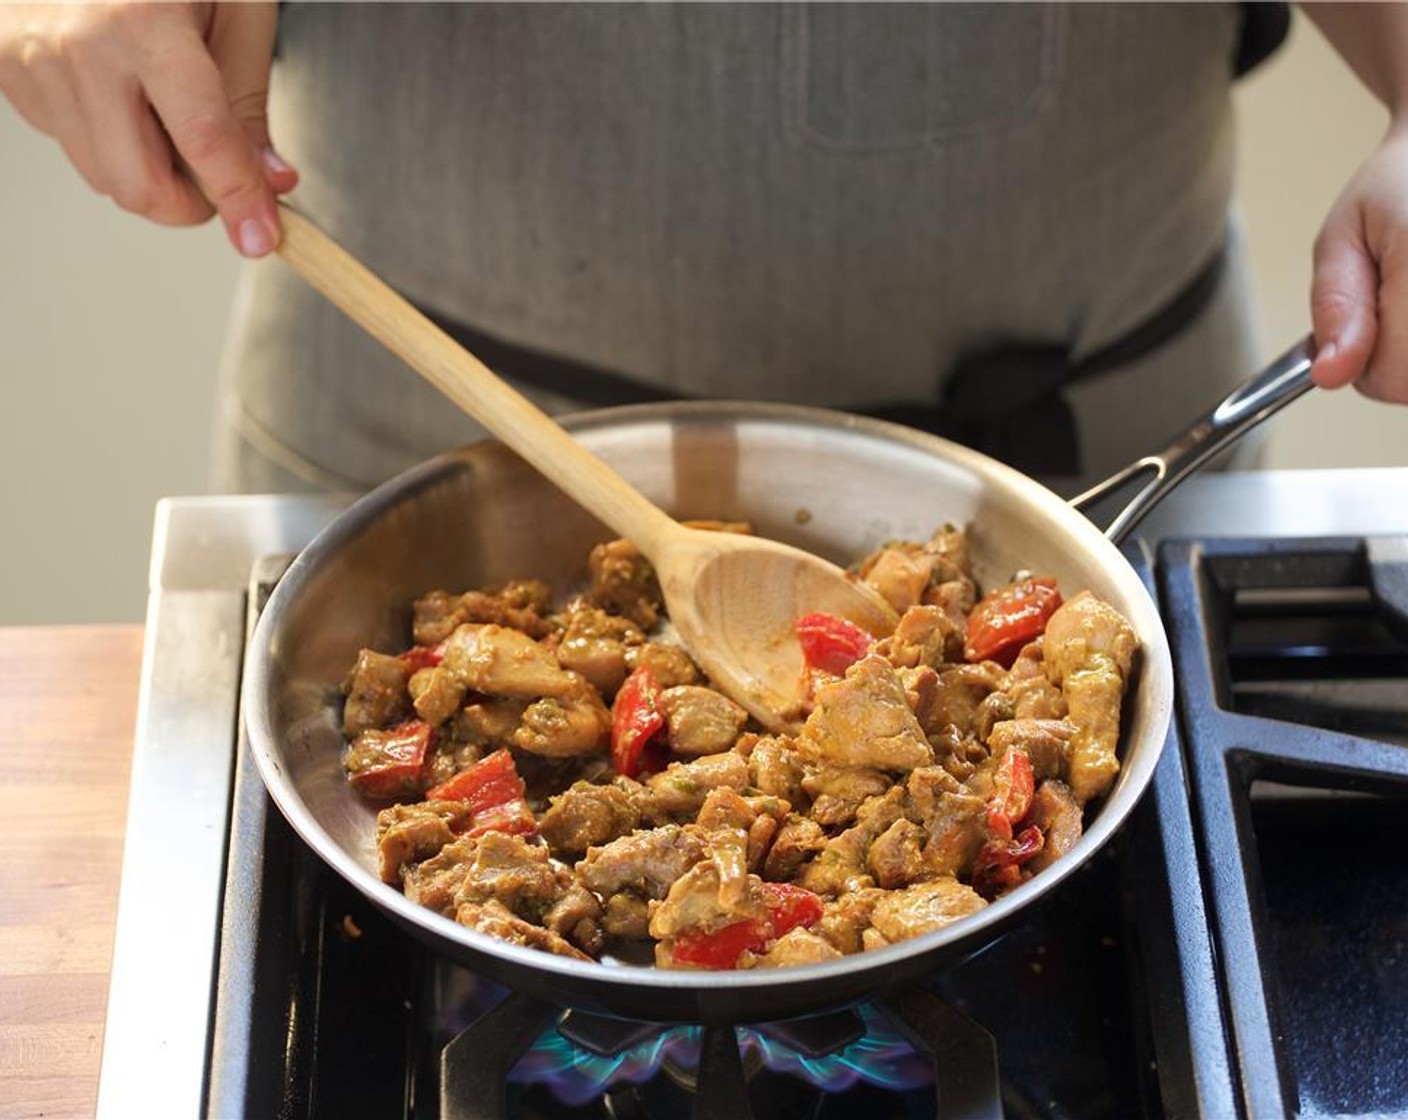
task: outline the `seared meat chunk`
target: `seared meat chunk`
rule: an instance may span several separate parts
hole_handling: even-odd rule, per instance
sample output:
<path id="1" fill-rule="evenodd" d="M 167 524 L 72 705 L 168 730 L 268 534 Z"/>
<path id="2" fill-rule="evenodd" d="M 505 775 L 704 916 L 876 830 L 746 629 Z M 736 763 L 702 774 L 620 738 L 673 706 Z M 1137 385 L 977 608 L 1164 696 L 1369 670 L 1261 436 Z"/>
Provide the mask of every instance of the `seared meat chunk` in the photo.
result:
<path id="1" fill-rule="evenodd" d="M 571 872 L 565 867 L 553 866 L 547 847 L 525 841 L 521 836 L 491 830 L 478 837 L 479 842 L 469 855 L 470 865 L 455 900 L 457 904 L 466 902 L 479 903 L 495 900 L 517 915 L 537 923 L 551 905 L 561 898 L 573 881 Z"/>
<path id="2" fill-rule="evenodd" d="M 484 700 L 467 704 L 447 724 L 451 738 L 459 743 L 488 750 L 511 745 L 527 704 L 524 700 L 502 698 Z"/>
<path id="3" fill-rule="evenodd" d="M 520 918 L 495 900 L 484 903 L 466 902 L 457 905 L 454 918 L 460 924 L 503 941 L 576 959 L 590 961 L 591 957 L 579 950 L 558 934 Z"/>
<path id="4" fill-rule="evenodd" d="M 408 688 L 416 713 L 432 727 L 438 727 L 455 714 L 463 702 L 466 692 L 465 686 L 451 673 L 439 666 L 419 670 L 409 678 Z"/>
<path id="5" fill-rule="evenodd" d="M 1063 782 L 1053 779 L 1041 782 L 1035 793 L 1027 819 L 1043 833 L 1044 846 L 1027 864 L 1027 869 L 1035 874 L 1071 850 L 1083 833 L 1083 812 L 1068 786 Z"/>
<path id="6" fill-rule="evenodd" d="M 1027 719 L 1061 719 L 1067 715 L 1067 703 L 1059 688 L 1046 674 L 1045 659 L 1045 635 L 1025 645 L 1015 660 L 1002 686 L 1002 694 L 1011 699 L 1010 715 L 1004 718 Z"/>
<path id="7" fill-rule="evenodd" d="M 633 545 L 623 539 L 596 545 L 590 553 L 588 563 L 591 579 L 590 599 L 609 613 L 626 617 L 643 630 L 650 630 L 659 618 L 664 603 L 654 571 L 649 563 Z"/>
<path id="8" fill-rule="evenodd" d="M 1060 687 L 1068 705 L 1068 719 L 1076 727 L 1068 755 L 1068 780 L 1072 793 L 1081 804 L 1108 791 L 1118 770 L 1117 749 L 1119 737 L 1121 701 L 1138 643 L 1130 624 L 1112 607 L 1084 591 L 1058 608 L 1046 625 L 1044 659 L 1046 674 Z"/>
<path id="9" fill-rule="evenodd" d="M 558 661 L 564 669 L 579 673 L 605 696 L 613 696 L 628 674 L 627 653 L 629 648 L 643 644 L 646 638 L 638 626 L 627 619 L 611 615 L 584 602 L 576 602 L 569 608 L 562 620 L 566 624 L 555 650 Z"/>
<path id="10" fill-rule="evenodd" d="M 772 881 L 786 881 L 793 878 L 806 861 L 826 846 L 827 838 L 820 824 L 811 818 L 790 813 L 780 826 L 766 855 L 762 870 L 763 876 Z"/>
<path id="11" fill-rule="evenodd" d="M 977 664 L 956 666 L 938 673 L 937 692 L 926 712 L 924 723 L 926 731 L 932 733 L 945 726 L 953 726 L 963 737 L 973 734 L 976 712 L 982 700 L 1000 687 L 1005 675 L 1001 667 L 989 661 Z"/>
<path id="12" fill-rule="evenodd" d="M 721 829 L 740 831 L 746 838 L 745 851 L 748 870 L 758 870 L 775 837 L 782 822 L 789 814 L 790 806 L 787 801 L 767 795 L 745 796 L 730 788 L 722 787 L 709 792 L 698 814 L 697 827 L 708 836 Z"/>
<path id="13" fill-rule="evenodd" d="M 660 820 L 696 814 L 711 790 L 723 787 L 741 789 L 747 787 L 749 774 L 747 761 L 736 752 L 729 751 L 702 757 L 687 763 L 671 763 L 664 771 L 649 778 L 646 784 L 647 794 L 643 804 L 644 815 L 650 819 Z"/>
<path id="14" fill-rule="evenodd" d="M 766 909 L 761 879 L 754 875 L 738 879 L 726 878 L 712 859 L 695 864 L 671 886 L 665 899 L 653 909 L 649 922 L 649 935 L 660 940 L 672 938 L 685 931 L 713 932 L 724 926 L 744 919 L 761 917 Z"/>
<path id="15" fill-rule="evenodd" d="M 609 743 L 611 716 L 600 695 L 584 678 L 572 673 L 569 687 L 560 694 L 546 696 L 530 704 L 523 712 L 520 724 L 513 734 L 513 745 L 529 753 L 555 758 L 570 757 L 600 751 Z"/>
<path id="16" fill-rule="evenodd" d="M 859 807 L 870 798 L 884 794 L 893 784 L 891 777 L 881 770 L 854 766 L 823 766 L 809 771 L 801 782 L 801 788 L 813 799 L 809 816 L 825 828 L 854 822 Z"/>
<path id="17" fill-rule="evenodd" d="M 400 658 L 379 653 L 369 649 L 362 649 L 359 654 L 345 688 L 347 693 L 343 715 L 343 731 L 350 739 L 367 730 L 382 728 L 398 721 L 410 713 L 407 686 L 410 674 L 406 664 Z"/>
<path id="18" fill-rule="evenodd" d="M 933 762 L 933 751 L 908 704 L 896 670 L 883 658 L 872 653 L 848 668 L 845 678 L 819 688 L 814 709 L 806 721 L 798 740 L 801 751 L 817 760 L 848 766 L 865 766 L 894 771 L 905 771 Z"/>
<path id="19" fill-rule="evenodd" d="M 462 837 L 445 845 L 433 856 L 418 863 L 406 865 L 402 872 L 402 887 L 406 897 L 419 904 L 447 916 L 453 916 L 456 896 L 470 870 L 470 863 L 479 842 L 479 837 Z"/>
<path id="20" fill-rule="evenodd" d="M 890 893 L 874 887 L 869 887 L 849 892 L 824 904 L 823 914 L 812 930 L 843 954 L 853 954 L 861 951 L 863 934 L 870 928 L 874 907 Z"/>
<path id="21" fill-rule="evenodd" d="M 380 858 L 380 874 L 383 881 L 394 884 L 400 881 L 402 867 L 408 863 L 427 859 L 435 855 L 461 832 L 469 827 L 472 809 L 466 801 L 429 801 L 410 805 L 394 805 L 380 811 L 377 816 L 377 845 Z"/>
<path id="22" fill-rule="evenodd" d="M 628 890 L 644 898 L 661 899 L 682 873 L 707 856 L 705 843 L 698 835 L 677 825 L 665 825 L 654 829 L 640 830 L 599 847 L 592 847 L 576 866 L 579 882 L 600 896 L 606 897 Z"/>
<path id="23" fill-rule="evenodd" d="M 928 585 L 932 570 L 932 561 L 913 545 L 895 545 L 885 547 L 874 553 L 862 564 L 860 572 L 862 579 L 873 588 L 900 614 L 920 604 L 924 592 Z"/>
<path id="24" fill-rule="evenodd" d="M 564 695 L 576 687 L 580 679 L 563 670 L 550 650 L 519 631 L 492 624 L 466 624 L 456 629 L 446 643 L 442 666 L 467 688 L 492 695 L 525 699 Z"/>
<path id="25" fill-rule="evenodd" d="M 544 617 L 550 598 L 550 588 L 539 580 L 518 580 L 507 583 L 497 592 L 474 590 L 455 595 L 440 591 L 431 592 L 414 603 L 413 633 L 419 645 L 434 646 L 447 638 L 464 623 L 490 623 L 520 630 L 536 639 L 546 635 L 550 631 Z"/>
<path id="26" fill-rule="evenodd" d="M 872 842 L 904 815 L 906 795 L 903 787 L 894 787 L 882 797 L 872 798 L 861 807 L 854 826 L 829 841 L 813 861 L 805 867 L 798 881 L 800 885 L 824 897 L 835 897 L 851 891 L 875 885 L 873 879 L 866 869 L 866 859 Z"/>
<path id="27" fill-rule="evenodd" d="M 923 853 L 923 847 L 926 837 L 924 829 L 909 820 L 901 818 L 873 841 L 867 854 L 866 866 L 876 885 L 884 889 L 895 889 L 925 877 L 926 869 Z"/>
<path id="28" fill-rule="evenodd" d="M 549 930 L 564 937 L 583 951 L 595 956 L 601 952 L 604 940 L 604 932 L 601 925 L 602 905 L 595 895 L 574 881 L 543 916 L 542 923 Z"/>
<path id="29" fill-rule="evenodd" d="M 550 806 L 539 820 L 540 832 L 554 851 L 563 855 L 580 856 L 593 846 L 600 846 L 634 831 L 639 824 L 641 815 L 637 803 L 642 788 L 631 779 L 620 777 L 612 785 L 598 785 L 580 781 L 552 799 Z"/>
<path id="30" fill-rule="evenodd" d="M 802 763 L 793 740 L 785 737 L 763 736 L 750 736 L 746 734 L 740 739 L 738 749 L 746 754 L 751 785 L 764 793 L 785 799 L 796 806 L 804 800 L 801 783 L 803 774 Z"/>
<path id="31" fill-rule="evenodd" d="M 628 647 L 626 654 L 627 668 L 632 671 L 643 665 L 649 668 L 662 689 L 679 686 L 697 684 L 703 681 L 703 675 L 685 650 L 677 646 L 648 641 L 642 645 Z"/>
<path id="32" fill-rule="evenodd" d="M 736 741 L 748 717 L 747 712 L 723 694 L 702 686 L 682 685 L 664 689 L 658 700 L 659 707 L 666 719 L 668 739 L 671 750 L 676 753 L 690 756 L 709 755 L 729 750 Z"/>
<path id="33" fill-rule="evenodd" d="M 810 929 L 798 927 L 778 938 L 762 956 L 744 954 L 739 963 L 740 967 L 768 968 L 812 964 L 838 958 L 843 955 L 830 942 Z"/>
<path id="34" fill-rule="evenodd" d="M 961 656 L 963 628 L 938 606 L 920 604 L 905 610 L 892 634 L 878 645 L 877 652 L 884 656 L 897 668 L 911 668 L 924 665 L 936 668 Z"/>
<path id="35" fill-rule="evenodd" d="M 987 903 L 970 887 L 953 878 L 944 877 L 911 885 L 903 890 L 888 893 L 877 902 L 871 914 L 872 932 L 878 933 L 885 943 L 896 943 L 941 928 L 982 909 Z M 871 939 L 865 938 L 866 948 L 872 947 Z"/>
<path id="36" fill-rule="evenodd" d="M 1000 758 L 1007 750 L 1015 747 L 1026 753 L 1032 762 L 1033 774 L 1037 780 L 1061 776 L 1066 767 L 1066 755 L 1076 730 L 1074 726 L 1066 720 L 1013 719 L 994 724 L 988 741 L 993 757 Z"/>
<path id="37" fill-rule="evenodd" d="M 986 801 L 939 767 L 914 771 L 907 786 L 909 815 L 925 828 L 924 862 L 929 873 L 941 875 L 958 875 L 970 872 L 979 849 L 988 837 Z"/>

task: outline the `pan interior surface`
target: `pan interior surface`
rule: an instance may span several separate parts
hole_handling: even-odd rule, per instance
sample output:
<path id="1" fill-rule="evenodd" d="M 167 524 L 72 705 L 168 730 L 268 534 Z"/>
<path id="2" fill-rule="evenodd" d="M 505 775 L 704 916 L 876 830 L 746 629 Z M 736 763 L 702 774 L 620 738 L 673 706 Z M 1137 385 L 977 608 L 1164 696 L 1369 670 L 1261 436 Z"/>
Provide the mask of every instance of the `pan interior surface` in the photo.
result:
<path id="1" fill-rule="evenodd" d="M 746 520 L 759 532 L 847 564 L 891 539 L 926 539 L 945 522 L 967 528 L 980 587 L 1000 583 L 1022 568 L 1056 576 L 1068 595 L 1086 587 L 1124 613 L 1141 638 L 1140 668 L 1125 704 L 1121 776 L 1074 852 L 988 908 L 943 930 L 882 950 L 802 968 L 721 973 L 676 972 L 587 964 L 494 941 L 411 903 L 377 876 L 374 805 L 353 792 L 342 771 L 341 686 L 361 648 L 396 651 L 409 645 L 411 601 L 433 589 L 457 591 L 530 576 L 548 581 L 556 591 L 582 583 L 589 546 L 614 535 L 496 442 L 481 443 L 423 464 L 369 494 L 339 518 L 297 559 L 265 607 L 246 666 L 246 725 L 261 773 L 281 811 L 318 854 L 378 905 L 442 950 L 477 967 L 503 967 L 506 983 L 556 990 L 559 1000 L 626 1012 L 641 1001 L 674 993 L 673 1010 L 697 997 L 734 1001 L 736 1018 L 758 1017 L 745 997 L 755 992 L 776 1017 L 915 973 L 992 935 L 1015 911 L 1053 887 L 1095 851 L 1128 813 L 1150 778 L 1166 733 L 1172 692 L 1169 652 L 1158 614 L 1133 569 L 1096 529 L 1041 485 L 966 449 L 892 425 L 820 410 L 749 404 L 642 405 L 587 414 L 569 422 L 583 442 L 675 517 Z"/>

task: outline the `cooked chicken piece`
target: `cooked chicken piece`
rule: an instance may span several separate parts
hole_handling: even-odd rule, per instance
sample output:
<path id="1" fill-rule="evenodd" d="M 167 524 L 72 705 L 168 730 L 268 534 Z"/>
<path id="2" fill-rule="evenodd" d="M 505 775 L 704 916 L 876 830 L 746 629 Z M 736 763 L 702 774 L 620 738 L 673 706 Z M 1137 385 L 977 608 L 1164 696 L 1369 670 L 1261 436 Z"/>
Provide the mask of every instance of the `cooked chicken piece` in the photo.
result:
<path id="1" fill-rule="evenodd" d="M 807 719 L 797 743 L 803 753 L 815 759 L 845 766 L 866 766 L 902 772 L 933 762 L 933 752 L 906 700 L 904 690 L 894 668 L 883 658 L 871 653 L 849 668 L 844 678 L 819 688 L 814 710 Z"/>
<path id="2" fill-rule="evenodd" d="M 410 805 L 396 804 L 380 811 L 377 816 L 377 845 L 380 857 L 380 874 L 384 882 L 398 883 L 403 865 L 432 857 L 468 827 L 472 811 L 466 801 L 429 801 Z"/>
<path id="3" fill-rule="evenodd" d="M 628 891 L 620 891 L 605 898 L 601 922 L 603 933 L 607 938 L 622 940 L 641 940 L 648 937 L 649 910 L 650 902 L 642 896 Z"/>
<path id="4" fill-rule="evenodd" d="M 876 885 L 884 889 L 896 889 L 923 878 L 928 874 L 922 850 L 927 836 L 923 828 L 904 818 L 897 820 L 870 845 L 866 860 L 866 866 Z"/>
<path id="5" fill-rule="evenodd" d="M 861 951 L 863 933 L 869 929 L 874 908 L 889 893 L 870 886 L 825 902 L 822 916 L 812 928 L 813 932 L 824 939 L 842 954 L 852 954 Z"/>
<path id="6" fill-rule="evenodd" d="M 1053 779 L 1039 783 L 1028 815 L 1030 822 L 1040 830 L 1044 837 L 1044 847 L 1026 864 L 1026 869 L 1034 873 L 1040 871 L 1071 850 L 1083 833 L 1083 815 L 1081 807 L 1065 783 Z"/>
<path id="7" fill-rule="evenodd" d="M 861 807 L 854 826 L 829 841 L 815 859 L 804 868 L 798 880 L 799 884 L 824 897 L 832 897 L 874 885 L 874 881 L 866 869 L 866 857 L 873 841 L 904 815 L 906 797 L 904 787 L 894 787 L 883 796 L 872 798 Z"/>
<path id="8" fill-rule="evenodd" d="M 1059 777 L 1065 770 L 1066 756 L 1076 729 L 1068 720 L 1013 719 L 994 724 L 987 743 L 994 758 L 1000 758 L 1007 750 L 1015 747 L 1027 754 L 1032 763 L 1034 777 L 1038 780 Z"/>
<path id="9" fill-rule="evenodd" d="M 877 902 L 871 915 L 872 928 L 889 943 L 895 943 L 939 929 L 984 908 L 987 904 L 980 895 L 970 887 L 953 878 L 944 877 L 912 885 L 902 890 L 888 893 Z"/>
<path id="10" fill-rule="evenodd" d="M 876 652 L 884 656 L 897 668 L 911 668 L 923 665 L 937 668 L 949 660 L 957 660 L 949 655 L 954 649 L 961 655 L 963 629 L 939 607 L 932 605 L 918 605 L 905 610 L 892 634 L 877 645 Z"/>
<path id="11" fill-rule="evenodd" d="M 924 546 L 926 552 L 934 557 L 936 583 L 972 576 L 968 536 L 962 528 L 951 524 L 945 524 L 936 531 Z"/>
<path id="12" fill-rule="evenodd" d="M 564 893 L 543 915 L 542 924 L 551 931 L 565 938 L 583 951 L 595 956 L 601 952 L 604 940 L 604 932 L 601 925 L 602 905 L 595 895 L 576 882 L 571 882 Z"/>
<path id="13" fill-rule="evenodd" d="M 803 774 L 802 763 L 793 740 L 787 737 L 755 736 L 750 740 L 746 735 L 740 739 L 738 750 L 742 751 L 746 741 L 750 784 L 764 793 L 784 799 L 796 807 L 805 800 L 801 784 Z"/>
<path id="14" fill-rule="evenodd" d="M 382 728 L 399 721 L 409 714 L 409 697 L 407 691 L 409 670 L 401 659 L 364 648 L 359 653 L 354 667 L 345 687 L 347 693 L 343 716 L 343 731 L 349 739 L 366 730 Z"/>
<path id="15" fill-rule="evenodd" d="M 977 853 L 988 836 L 986 799 L 965 790 L 940 792 L 919 816 L 928 836 L 923 853 L 926 867 L 932 873 L 942 875 L 965 875 L 971 872 Z"/>
<path id="16" fill-rule="evenodd" d="M 637 802 L 643 788 L 629 778 L 620 777 L 612 785 L 597 785 L 580 781 L 552 799 L 549 807 L 539 820 L 540 833 L 555 852 L 565 856 L 581 856 L 590 847 L 604 845 L 635 830 L 641 817 Z"/>
<path id="17" fill-rule="evenodd" d="M 789 814 L 779 828 L 767 853 L 761 870 L 764 877 L 771 881 L 790 881 L 806 861 L 825 847 L 828 839 L 821 826 L 809 817 Z"/>
<path id="18" fill-rule="evenodd" d="M 1059 688 L 1047 675 L 1045 665 L 1045 638 L 1042 636 L 1027 644 L 1021 651 L 1010 669 L 1001 691 L 1011 699 L 1011 715 L 1007 718 L 1060 719 L 1067 715 L 1067 703 Z"/>
<path id="19" fill-rule="evenodd" d="M 649 563 L 632 544 L 623 539 L 596 545 L 590 553 L 588 563 L 591 579 L 591 600 L 610 613 L 626 617 L 644 630 L 649 631 L 658 621 L 663 602 L 654 570 Z"/>
<path id="20" fill-rule="evenodd" d="M 495 696 L 525 699 L 564 695 L 578 687 L 581 679 L 563 670 L 550 650 L 521 632 L 493 624 L 466 624 L 456 629 L 446 643 L 442 666 L 468 688 Z"/>
<path id="21" fill-rule="evenodd" d="M 407 865 L 402 872 L 402 888 L 407 898 L 447 916 L 453 916 L 456 896 L 470 870 L 470 862 L 479 842 L 479 837 L 462 837 L 445 845 L 433 856 L 418 863 Z"/>
<path id="22" fill-rule="evenodd" d="M 1058 608 L 1048 622 L 1045 634 L 1044 662 L 1047 675 L 1060 687 L 1068 705 L 1068 718 L 1076 728 L 1068 755 L 1068 783 L 1077 801 L 1082 804 L 1108 791 L 1118 770 L 1117 749 L 1119 737 L 1121 700 L 1138 643 L 1131 626 L 1115 609 L 1084 591 Z"/>
<path id="23" fill-rule="evenodd" d="M 966 576 L 958 576 L 951 579 L 932 582 L 923 598 L 924 605 L 936 606 L 954 623 L 955 629 L 950 636 L 946 651 L 947 661 L 957 661 L 961 659 L 966 619 L 976 604 L 978 598 L 974 581 Z"/>
<path id="24" fill-rule="evenodd" d="M 626 655 L 627 666 L 631 671 L 642 665 L 648 666 L 662 689 L 702 683 L 703 675 L 685 650 L 678 646 L 657 642 L 647 642 L 643 645 L 628 647 Z"/>
<path id="25" fill-rule="evenodd" d="M 481 748 L 485 751 L 511 745 L 527 703 L 521 699 L 497 698 L 466 704 L 445 726 L 454 742 Z"/>
<path id="26" fill-rule="evenodd" d="M 520 724 L 513 734 L 512 745 L 532 754 L 557 758 L 572 757 L 599 751 L 609 745 L 612 718 L 599 693 L 581 676 L 571 672 L 571 686 L 559 695 L 545 697 L 530 704 L 523 713 Z"/>
<path id="27" fill-rule="evenodd" d="M 430 761 L 427 772 L 426 785 L 431 788 L 452 778 L 457 774 L 467 769 L 482 758 L 485 752 L 480 745 L 456 742 L 453 738 L 443 737 L 436 742 L 436 749 Z"/>
<path id="28" fill-rule="evenodd" d="M 709 755 L 729 750 L 733 746 L 747 721 L 748 713 L 726 696 L 710 688 L 692 685 L 683 685 L 664 689 L 658 700 L 659 708 L 666 718 L 669 746 L 674 753 L 689 756 Z"/>
<path id="29" fill-rule="evenodd" d="M 418 670 L 409 678 L 408 689 L 417 714 L 432 727 L 438 727 L 451 717 L 460 707 L 464 700 L 466 688 L 454 675 L 439 666 Z"/>
<path id="30" fill-rule="evenodd" d="M 894 784 L 891 776 L 880 770 L 861 767 L 823 765 L 809 771 L 801 781 L 801 788 L 813 800 L 808 816 L 827 828 L 854 822 L 859 807 L 870 798 L 884 794 Z"/>
<path id="31" fill-rule="evenodd" d="M 646 783 L 647 795 L 642 804 L 643 813 L 648 819 L 665 820 L 673 816 L 691 816 L 696 814 L 710 790 L 722 787 L 741 789 L 747 787 L 749 776 L 747 760 L 735 752 L 729 751 L 702 757 L 687 763 L 672 763 L 662 772 L 651 776 Z"/>
<path id="32" fill-rule="evenodd" d="M 749 870 L 758 871 L 782 822 L 789 815 L 790 805 L 787 801 L 769 795 L 757 796 L 745 796 L 730 788 L 721 787 L 708 794 L 698 814 L 696 826 L 708 835 L 720 829 L 740 830 L 746 837 L 746 864 Z"/>
<path id="33" fill-rule="evenodd" d="M 665 825 L 654 829 L 640 830 L 599 847 L 591 847 L 576 867 L 578 879 L 585 886 L 604 898 L 626 889 L 644 898 L 661 899 L 682 874 L 708 855 L 704 841 L 695 833 L 676 825 Z"/>
<path id="34" fill-rule="evenodd" d="M 465 623 L 492 623 L 523 631 L 535 639 L 546 635 L 550 629 L 544 618 L 550 598 L 550 587 L 538 580 L 509 581 L 497 592 L 473 590 L 456 596 L 436 590 L 414 602 L 413 634 L 418 644 L 429 646 L 437 645 Z"/>
<path id="35" fill-rule="evenodd" d="M 733 877 L 731 869 L 727 877 L 720 869 L 717 860 L 706 860 L 691 867 L 671 886 L 665 899 L 652 910 L 649 922 L 649 936 L 662 940 L 672 938 L 685 931 L 711 932 L 734 922 L 763 916 L 766 909 L 761 880 L 756 876 Z"/>
<path id="36" fill-rule="evenodd" d="M 645 643 L 644 633 L 633 623 L 582 602 L 573 604 L 563 618 L 565 629 L 555 649 L 557 659 L 564 669 L 579 673 L 606 696 L 613 696 L 628 674 L 627 649 Z"/>
<path id="37" fill-rule="evenodd" d="M 812 964 L 838 958 L 843 955 L 831 943 L 819 935 L 806 928 L 798 927 L 788 932 L 774 942 L 765 954 L 758 956 L 746 953 L 740 958 L 739 967 L 765 968 Z"/>
<path id="38" fill-rule="evenodd" d="M 993 661 L 976 664 L 960 665 L 939 672 L 936 692 L 931 702 L 926 706 L 922 723 L 926 731 L 932 734 L 942 727 L 949 726 L 956 728 L 961 736 L 967 737 L 973 734 L 977 710 L 983 699 L 1001 686 L 1005 671 Z"/>
<path id="39" fill-rule="evenodd" d="M 562 866 L 553 866 L 547 847 L 525 841 L 521 836 L 492 831 L 482 834 L 470 855 L 470 867 L 455 898 L 456 904 L 496 901 L 520 917 L 535 922 L 564 894 L 573 881 L 572 872 Z"/>
<path id="40" fill-rule="evenodd" d="M 932 560 L 913 548 L 887 546 L 870 556 L 861 566 L 861 579 L 874 589 L 900 614 L 918 605 L 929 582 L 932 569 Z"/>
<path id="41" fill-rule="evenodd" d="M 558 934 L 520 918 L 495 901 L 484 903 L 465 902 L 457 907 L 454 917 L 459 924 L 510 943 L 550 952 L 571 958 L 588 961 L 593 960 Z"/>

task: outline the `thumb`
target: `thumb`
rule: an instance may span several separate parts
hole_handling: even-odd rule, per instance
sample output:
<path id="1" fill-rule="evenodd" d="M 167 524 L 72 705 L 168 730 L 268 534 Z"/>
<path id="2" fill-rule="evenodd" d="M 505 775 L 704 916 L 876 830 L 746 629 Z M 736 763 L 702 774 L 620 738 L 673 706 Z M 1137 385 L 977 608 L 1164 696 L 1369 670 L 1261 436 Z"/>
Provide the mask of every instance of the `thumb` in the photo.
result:
<path id="1" fill-rule="evenodd" d="M 1360 233 L 1359 221 L 1348 214 L 1331 215 L 1316 242 L 1311 290 L 1312 325 L 1317 348 L 1311 375 L 1321 388 L 1339 388 L 1356 380 L 1364 371 L 1373 352 L 1378 330 L 1377 309 L 1378 269 Z"/>
<path id="2" fill-rule="evenodd" d="M 268 186 L 278 195 L 292 190 L 298 181 L 298 173 L 277 154 L 270 140 L 267 117 L 267 104 L 270 72 L 278 18 L 278 5 L 264 3 L 216 5 L 207 36 L 211 55 L 222 77 L 232 111 L 254 150 L 259 153 Z"/>

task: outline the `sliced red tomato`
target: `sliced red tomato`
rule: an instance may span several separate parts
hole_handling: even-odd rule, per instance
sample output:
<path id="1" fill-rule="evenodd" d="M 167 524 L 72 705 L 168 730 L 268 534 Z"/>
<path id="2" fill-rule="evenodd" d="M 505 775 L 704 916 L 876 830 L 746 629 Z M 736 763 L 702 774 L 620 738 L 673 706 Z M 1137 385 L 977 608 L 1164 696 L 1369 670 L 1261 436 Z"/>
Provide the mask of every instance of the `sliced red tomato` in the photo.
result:
<path id="1" fill-rule="evenodd" d="M 410 720 L 390 729 L 365 731 L 358 736 L 348 757 L 348 776 L 353 787 L 366 796 L 381 799 L 400 798 L 418 794 L 424 781 L 426 756 L 431 736 L 431 727 L 422 720 Z"/>
<path id="2" fill-rule="evenodd" d="M 1014 826 L 1026 816 L 1034 797 L 1034 773 L 1030 758 L 1024 750 L 1013 747 L 1008 749 L 999 761 L 993 775 L 993 792 L 989 800 L 987 820 L 990 833 L 1002 840 L 1012 840 Z"/>
<path id="3" fill-rule="evenodd" d="M 982 599 L 970 613 L 967 624 L 964 657 L 970 662 L 993 660 L 1009 668 L 1023 646 L 1043 633 L 1049 618 L 1061 604 L 1062 599 L 1055 580 L 1049 577 L 1031 577 L 997 589 Z"/>
<path id="4" fill-rule="evenodd" d="M 646 748 L 654 742 L 666 726 L 666 718 L 658 703 L 662 689 L 653 672 L 645 665 L 639 665 L 626 679 L 617 693 L 612 708 L 611 757 L 616 770 L 627 777 L 634 777 L 646 770 L 662 768 L 663 756 L 652 758 L 646 756 Z"/>
<path id="5" fill-rule="evenodd" d="M 975 860 L 972 882 L 973 889 L 988 898 L 992 898 L 1019 884 L 1022 878 L 1022 866 L 1044 848 L 1044 836 L 1036 826 L 1028 826 L 1010 840 L 994 839 L 983 844 Z"/>
<path id="6" fill-rule="evenodd" d="M 813 612 L 798 618 L 793 625 L 802 648 L 805 664 L 810 669 L 818 669 L 836 676 L 842 676 L 850 666 L 866 655 L 875 640 L 867 631 L 846 619 L 821 612 Z"/>
<path id="7" fill-rule="evenodd" d="M 670 948 L 675 962 L 708 969 L 723 970 L 734 968 L 744 951 L 762 952 L 774 940 L 795 928 L 812 926 L 823 914 L 823 903 L 819 896 L 803 888 L 789 884 L 763 883 L 766 913 L 758 918 L 739 921 L 710 932 L 687 931 L 676 937 Z"/>
<path id="8" fill-rule="evenodd" d="M 424 668 L 432 668 L 438 666 L 445 655 L 448 639 L 432 647 L 426 646 L 416 646 L 409 649 L 400 654 L 399 658 L 412 674 Z"/>

